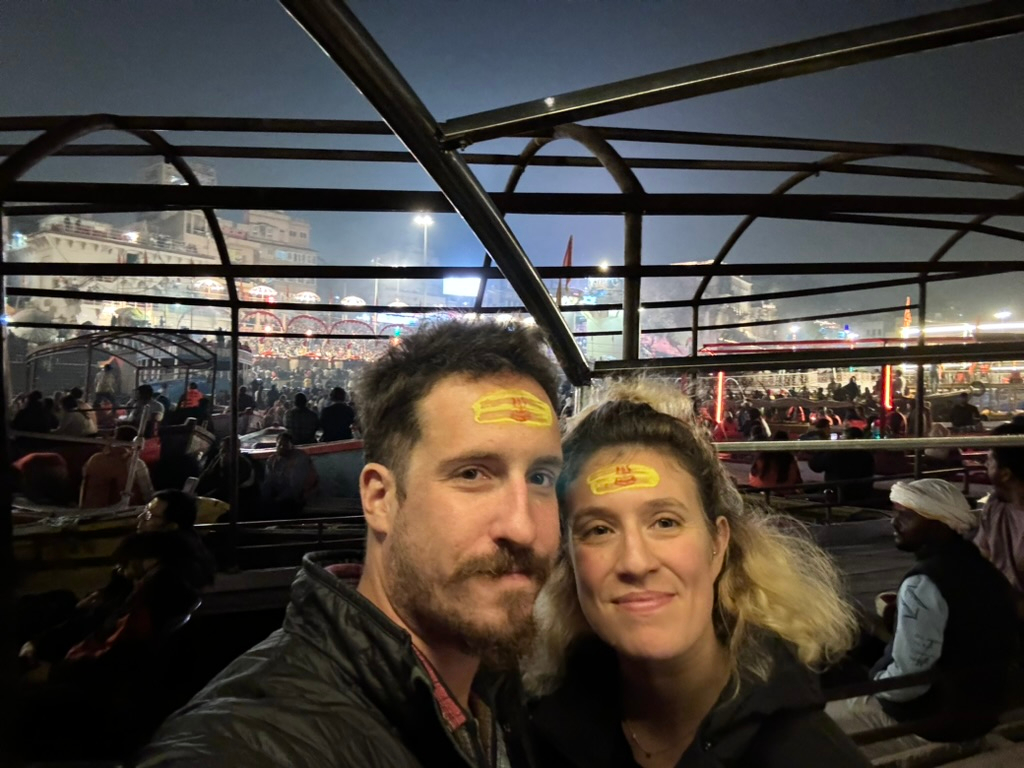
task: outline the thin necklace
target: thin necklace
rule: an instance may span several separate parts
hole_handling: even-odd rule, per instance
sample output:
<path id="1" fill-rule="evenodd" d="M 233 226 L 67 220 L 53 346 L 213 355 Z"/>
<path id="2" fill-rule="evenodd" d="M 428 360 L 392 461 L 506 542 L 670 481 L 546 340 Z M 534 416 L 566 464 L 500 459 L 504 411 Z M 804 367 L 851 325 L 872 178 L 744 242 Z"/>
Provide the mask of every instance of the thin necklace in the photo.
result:
<path id="1" fill-rule="evenodd" d="M 654 751 L 648 751 L 640 742 L 633 728 L 627 720 L 623 719 L 622 723 L 626 730 L 631 740 L 644 756 L 648 760 L 652 759 L 654 755 L 668 751 L 674 745 L 670 745 Z"/>

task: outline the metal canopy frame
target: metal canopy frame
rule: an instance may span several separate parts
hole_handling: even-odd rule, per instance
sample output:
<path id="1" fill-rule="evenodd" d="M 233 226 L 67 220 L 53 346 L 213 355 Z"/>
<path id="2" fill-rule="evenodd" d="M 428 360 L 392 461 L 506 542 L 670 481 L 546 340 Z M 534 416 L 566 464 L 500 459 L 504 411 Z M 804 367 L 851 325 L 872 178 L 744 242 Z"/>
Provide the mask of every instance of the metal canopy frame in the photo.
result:
<path id="1" fill-rule="evenodd" d="M 237 311 L 263 305 L 238 298 L 234 280 L 253 276 L 343 276 L 354 279 L 438 277 L 463 269 L 326 267 L 310 270 L 230 264 L 213 208 L 459 212 L 499 267 L 466 271 L 487 280 L 503 276 L 518 293 L 525 309 L 544 327 L 570 380 L 581 385 L 609 366 L 589 367 L 573 338 L 610 332 L 572 334 L 541 279 L 596 275 L 594 269 L 535 268 L 502 218 L 507 213 L 625 215 L 627 223 L 625 264 L 600 273 L 624 279 L 623 367 L 649 366 L 639 358 L 639 337 L 644 333 L 679 331 L 683 328 L 641 328 L 638 315 L 642 308 L 691 307 L 692 357 L 696 357 L 698 332 L 750 326 L 739 322 L 700 326 L 698 309 L 732 302 L 732 297 L 704 296 L 711 278 L 725 275 L 855 273 L 909 275 L 832 288 L 767 292 L 741 297 L 747 302 L 869 290 L 939 281 L 1022 271 L 1016 262 L 939 262 L 969 232 L 1021 243 L 1024 232 L 985 223 L 991 216 L 1024 216 L 1024 193 L 1005 199 L 991 196 L 789 195 L 785 192 L 821 172 L 1024 187 L 1024 155 L 973 151 L 934 145 L 897 145 L 857 141 L 571 125 L 565 123 L 775 80 L 1024 31 L 1024 10 L 1016 0 L 997 0 L 756 51 L 438 123 L 343 0 L 281 0 L 282 5 L 377 109 L 383 121 L 154 116 L 0 117 L 0 131 L 45 131 L 25 147 L 0 144 L 0 198 L 8 215 L 203 208 L 222 256 L 220 267 L 188 265 L 122 272 L 137 275 L 211 274 L 225 279 L 229 297 L 219 301 L 145 296 L 151 302 L 222 306 L 232 311 L 233 349 L 238 345 Z M 927 261 L 892 264 L 724 264 L 725 258 L 752 222 L 760 217 L 950 231 L 950 237 Z M 199 187 L 182 158 L 186 156 L 363 162 L 418 162 L 434 180 L 441 192 L 250 187 Z M 744 215 L 748 216 L 709 265 L 641 265 L 639 232 L 643 215 Z M 163 156 L 184 171 L 190 187 L 18 181 L 26 169 L 48 156 Z M 770 195 L 648 194 L 634 172 L 649 168 L 734 172 L 789 172 L 795 174 Z M 408 151 L 189 145 L 172 145 L 157 131 L 307 134 L 396 137 Z M 605 167 L 619 182 L 621 194 L 516 193 L 515 185 L 528 165 L 555 167 Z M 625 156 L 610 146 L 611 141 L 832 153 L 819 160 L 747 160 Z M 640 303 L 640 280 L 668 276 L 701 276 L 700 286 L 692 298 Z M 516 135 L 533 139 L 520 156 L 457 151 L 473 142 Z M 504 193 L 487 194 L 470 169 L 470 164 L 514 166 Z M 102 129 L 120 129 L 146 144 L 68 145 L 72 139 Z M 926 158 L 968 167 L 964 171 L 878 164 L 878 158 Z M 540 149 L 559 137 L 580 142 L 593 156 L 539 154 Z M 37 297 L 72 294 L 13 287 L 7 295 Z M 40 265 L 3 263 L 6 273 L 39 274 Z M 335 306 L 276 304 L 276 309 L 353 311 Z M 91 275 L 90 265 L 69 265 L 68 274 Z M 859 315 L 892 311 L 891 307 L 852 310 Z M 970 223 L 940 217 L 973 214 Z M 495 312 L 515 307 L 482 307 L 476 311 Z M 923 313 L 927 305 L 922 294 L 915 305 Z M 758 326 L 799 320 L 757 321 Z"/>
<path id="2" fill-rule="evenodd" d="M 82 214 L 202 208 L 217 246 L 219 265 L 66 265 L 66 275 L 116 274 L 133 276 L 210 275 L 225 279 L 228 297 L 223 301 L 169 296 L 140 296 L 149 303 L 224 306 L 231 312 L 232 403 L 237 406 L 239 338 L 239 311 L 267 307 L 239 297 L 234 281 L 257 276 L 319 276 L 428 278 L 459 273 L 508 281 L 520 297 L 523 307 L 477 306 L 481 314 L 526 310 L 544 328 L 569 379 L 575 384 L 640 369 L 672 371 L 758 369 L 903 362 L 980 361 L 1020 358 L 1019 342 L 925 345 L 923 334 L 909 346 L 699 357 L 698 332 L 794 322 L 801 319 L 699 325 L 698 309 L 735 302 L 737 297 L 704 295 L 712 277 L 724 275 L 854 273 L 900 275 L 833 286 L 767 291 L 738 298 L 745 302 L 855 293 L 899 286 L 917 286 L 920 324 L 927 317 L 927 286 L 934 282 L 1024 272 L 1024 259 L 993 262 L 942 261 L 969 233 L 1024 243 L 1024 231 L 986 223 L 992 215 L 1024 217 L 1024 193 L 1006 196 L 789 195 L 789 190 L 816 174 L 841 174 L 979 184 L 989 189 L 1024 188 L 1024 155 L 929 145 L 573 125 L 582 120 L 792 77 L 1024 31 L 1024 8 L 1019 0 L 999 0 L 773 47 L 632 79 L 438 122 L 342 0 L 280 0 L 281 4 L 374 106 L 382 121 L 108 115 L 0 117 L 0 133 L 43 132 L 26 145 L 0 144 L 0 212 L 6 215 Z M 372 268 L 349 267 L 277 268 L 231 263 L 214 208 L 352 211 L 456 211 L 470 226 L 498 268 Z M 758 217 L 949 231 L 948 239 L 927 259 L 885 264 L 726 264 L 726 256 Z M 438 192 L 257 187 L 200 187 L 184 157 L 420 164 L 437 185 Z M 623 215 L 628 223 L 623 265 L 598 273 L 592 268 L 535 268 L 503 217 L 508 213 Z M 587 306 L 592 311 L 626 309 L 621 359 L 588 366 L 575 338 L 620 335 L 612 330 L 572 334 L 562 314 L 576 308 L 557 306 L 541 279 L 599 275 L 624 279 L 624 302 Z M 739 215 L 747 217 L 709 264 L 642 265 L 640 245 L 643 216 Z M 25 171 L 50 156 L 109 157 L 162 156 L 187 178 L 189 187 L 20 181 Z M 794 175 L 769 195 L 646 194 L 635 172 L 648 169 L 735 173 L 788 173 Z M 385 150 L 172 144 L 162 132 L 390 136 L 404 146 Z M 515 184 L 527 166 L 608 169 L 619 183 L 620 194 L 535 194 L 515 192 Z M 677 358 L 639 359 L 640 335 L 685 328 L 641 328 L 640 309 L 691 307 L 692 354 Z M 0 303 L 10 296 L 124 300 L 124 295 L 6 286 L 6 275 L 46 274 L 45 265 L 9 262 L 0 246 Z M 640 280 L 671 276 L 703 278 L 693 297 L 640 303 Z M 803 154 L 769 159 L 659 157 L 650 146 L 770 150 Z M 6 473 L 0 473 L 0 577 L 11 573 L 10 489 Z M 471 165 L 513 167 L 505 193 L 488 194 L 471 170 Z M 520 155 L 461 151 L 473 143 L 515 135 L 531 142 Z M 100 130 L 118 130 L 141 140 L 142 144 L 72 144 L 75 139 Z M 386 311 L 390 308 L 277 303 L 275 309 L 331 312 Z M 592 156 L 539 154 L 539 150 L 557 138 L 572 138 Z M 7 467 L 7 375 L 0 384 L 0 467 Z M 233 537 L 238 506 L 237 455 L 229 454 Z M 80 340 L 86 345 L 106 337 L 113 346 L 133 331 L 99 329 Z M 893 306 L 881 306 L 825 315 L 831 317 L 892 313 Z M 153 346 L 164 347 L 174 332 L 150 328 Z M 645 155 L 632 157 L 621 145 L 646 144 Z M 938 168 L 918 168 L 921 158 L 944 165 Z M 406 307 L 403 312 L 434 312 L 434 307 Z M 69 324 L 23 324 L 86 330 Z M 316 334 L 337 338 L 365 338 L 355 334 Z M 918 394 L 922 396 L 923 367 L 918 367 Z M 237 407 L 232 408 L 232 430 L 237 433 Z M 0 356 L 8 342 L 0 331 Z M 942 217 L 971 215 L 969 222 Z"/>
<path id="3" fill-rule="evenodd" d="M 107 351 L 112 355 L 120 357 L 128 352 L 153 360 L 171 360 L 174 366 L 196 369 L 216 368 L 216 353 L 180 332 L 164 333 L 153 333 L 146 329 L 126 329 L 117 331 L 101 330 L 87 333 L 65 341 L 42 346 L 27 355 L 26 362 L 35 363 L 46 358 L 76 350 L 87 349 Z"/>

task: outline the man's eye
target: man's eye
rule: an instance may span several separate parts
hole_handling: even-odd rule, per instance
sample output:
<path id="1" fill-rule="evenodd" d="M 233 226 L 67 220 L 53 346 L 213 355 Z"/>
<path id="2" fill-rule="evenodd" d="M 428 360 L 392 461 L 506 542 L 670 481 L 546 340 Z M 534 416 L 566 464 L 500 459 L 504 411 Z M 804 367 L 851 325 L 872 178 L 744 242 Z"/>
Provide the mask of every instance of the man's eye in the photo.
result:
<path id="1" fill-rule="evenodd" d="M 532 484 L 545 487 L 553 487 L 557 478 L 554 473 L 549 471 L 538 471 L 531 474 L 529 479 Z"/>
<path id="2" fill-rule="evenodd" d="M 477 468 L 472 467 L 463 469 L 458 472 L 458 478 L 466 480 L 475 480 L 481 477 L 481 471 Z"/>

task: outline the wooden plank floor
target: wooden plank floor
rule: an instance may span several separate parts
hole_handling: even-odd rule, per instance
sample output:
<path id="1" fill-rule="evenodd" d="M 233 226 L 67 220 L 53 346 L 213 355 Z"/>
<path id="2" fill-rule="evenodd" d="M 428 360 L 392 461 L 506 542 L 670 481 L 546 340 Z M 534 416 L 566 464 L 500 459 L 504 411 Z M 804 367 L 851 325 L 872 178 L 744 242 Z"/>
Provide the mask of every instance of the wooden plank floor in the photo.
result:
<path id="1" fill-rule="evenodd" d="M 905 574 L 913 566 L 914 558 L 912 554 L 899 551 L 894 547 L 891 536 L 887 541 L 844 546 L 825 546 L 833 557 L 844 574 L 849 595 L 866 610 L 873 613 L 875 596 L 880 592 L 896 590 Z"/>

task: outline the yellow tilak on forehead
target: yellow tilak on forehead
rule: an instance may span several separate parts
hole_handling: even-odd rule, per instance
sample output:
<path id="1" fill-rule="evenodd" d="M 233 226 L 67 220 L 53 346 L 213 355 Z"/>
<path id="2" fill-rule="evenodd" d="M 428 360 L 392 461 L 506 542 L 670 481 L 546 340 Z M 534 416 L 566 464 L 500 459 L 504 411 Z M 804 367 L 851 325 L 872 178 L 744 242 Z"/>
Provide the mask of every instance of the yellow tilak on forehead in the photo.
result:
<path id="1" fill-rule="evenodd" d="M 660 481 L 660 477 L 657 471 L 651 467 L 635 464 L 606 466 L 589 475 L 586 480 L 593 495 L 603 495 L 628 490 L 651 488 L 658 486 Z"/>
<path id="2" fill-rule="evenodd" d="M 483 424 L 510 423 L 540 427 L 548 427 L 554 423 L 553 413 L 550 406 L 532 393 L 521 389 L 505 389 L 495 391 L 483 396 L 473 404 L 475 422 Z"/>

